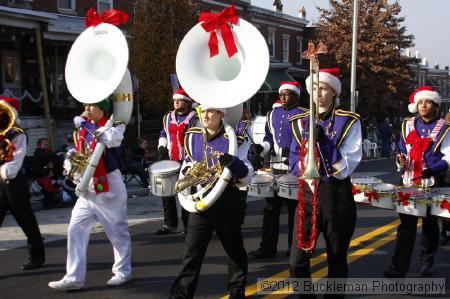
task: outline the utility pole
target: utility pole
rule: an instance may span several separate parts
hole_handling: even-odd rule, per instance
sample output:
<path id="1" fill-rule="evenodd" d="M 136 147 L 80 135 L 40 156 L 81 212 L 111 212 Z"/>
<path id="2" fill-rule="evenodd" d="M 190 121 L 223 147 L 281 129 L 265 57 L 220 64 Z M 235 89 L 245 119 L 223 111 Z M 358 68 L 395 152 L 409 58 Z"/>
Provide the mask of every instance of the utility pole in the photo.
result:
<path id="1" fill-rule="evenodd" d="M 356 96 L 357 98 L 356 89 L 356 70 L 357 48 L 357 39 L 358 17 L 358 1 L 360 0 L 353 0 L 354 7 L 353 8 L 353 23 L 352 46 L 352 50 L 351 73 L 351 88 L 350 86 L 351 94 L 351 105 L 350 107 L 352 112 L 356 112 Z"/>

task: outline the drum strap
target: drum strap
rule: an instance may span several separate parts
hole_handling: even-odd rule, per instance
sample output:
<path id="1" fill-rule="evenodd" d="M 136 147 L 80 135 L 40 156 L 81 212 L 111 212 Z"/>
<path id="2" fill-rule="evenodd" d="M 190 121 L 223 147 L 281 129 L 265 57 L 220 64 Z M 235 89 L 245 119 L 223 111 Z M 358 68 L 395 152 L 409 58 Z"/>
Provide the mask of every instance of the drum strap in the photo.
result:
<path id="1" fill-rule="evenodd" d="M 438 136 L 445 124 L 445 121 L 442 119 L 439 120 L 428 137 L 424 138 L 420 137 L 415 127 L 415 121 L 416 117 L 412 117 L 408 122 L 408 133 L 405 139 L 405 143 L 411 145 L 411 148 L 409 152 L 409 156 L 413 163 L 413 166 L 409 165 L 406 170 L 408 172 L 409 176 L 413 178 L 420 177 L 423 169 L 426 164 L 424 160 L 424 154 L 434 142 L 436 142 Z M 421 183 L 421 179 L 417 179 L 412 183 Z"/>
<path id="2" fill-rule="evenodd" d="M 93 178 L 94 185 L 94 189 L 97 194 L 109 191 L 109 187 L 108 180 L 106 174 L 106 169 L 104 161 L 103 156 L 102 156 L 99 161 L 95 170 Z M 92 136 L 92 140 L 89 142 L 86 141 L 86 135 L 90 132 L 86 128 L 82 127 L 79 133 L 80 137 L 76 146 L 76 150 L 81 153 L 83 149 L 91 154 L 94 152 L 97 143 L 97 139 Z M 100 127 L 105 125 L 108 120 L 109 119 L 105 117 L 96 123 L 96 126 Z M 86 149 L 89 145 L 91 148 Z"/>
<path id="3" fill-rule="evenodd" d="M 179 161 L 184 158 L 184 133 L 189 124 L 191 120 L 196 114 L 194 111 L 190 112 L 184 120 L 180 123 L 177 122 L 175 111 L 171 111 L 170 118 L 171 119 L 170 124 L 168 131 L 170 136 L 171 144 L 171 160 Z"/>

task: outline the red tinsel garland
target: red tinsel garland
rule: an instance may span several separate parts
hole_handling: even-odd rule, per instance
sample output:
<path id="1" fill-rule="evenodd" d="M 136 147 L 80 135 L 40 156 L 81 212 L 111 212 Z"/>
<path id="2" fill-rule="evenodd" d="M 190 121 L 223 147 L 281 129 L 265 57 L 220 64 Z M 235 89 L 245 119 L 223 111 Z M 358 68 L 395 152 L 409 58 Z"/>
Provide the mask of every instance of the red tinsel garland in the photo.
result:
<path id="1" fill-rule="evenodd" d="M 318 230 L 317 229 L 318 207 L 318 202 L 319 192 L 318 187 L 319 179 L 313 179 L 313 188 L 312 192 L 313 196 L 312 201 L 312 215 L 310 220 L 311 230 L 310 234 L 309 239 L 305 241 L 303 232 L 304 226 L 304 211 L 305 205 L 304 194 L 306 181 L 300 177 L 299 178 L 298 207 L 297 205 L 297 219 L 296 232 L 298 247 L 299 248 L 306 251 L 312 251 L 315 247 L 317 239 Z M 299 173 L 303 175 L 304 169 L 305 171 L 304 159 L 306 155 L 306 140 L 300 144 L 299 159 Z M 319 154 L 317 148 L 315 148 L 315 158 L 316 164 L 318 161 Z"/>

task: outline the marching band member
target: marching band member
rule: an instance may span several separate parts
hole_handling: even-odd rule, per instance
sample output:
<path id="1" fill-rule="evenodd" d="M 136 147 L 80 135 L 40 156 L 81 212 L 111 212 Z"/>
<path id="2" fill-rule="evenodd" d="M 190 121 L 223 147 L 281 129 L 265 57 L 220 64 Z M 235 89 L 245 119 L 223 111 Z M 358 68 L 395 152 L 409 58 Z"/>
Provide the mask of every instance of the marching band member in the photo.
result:
<path id="1" fill-rule="evenodd" d="M 427 187 L 437 187 L 445 185 L 445 176 L 450 164 L 450 138 L 448 133 L 450 126 L 442 119 L 438 117 L 438 110 L 441 100 L 439 94 L 430 87 L 426 86 L 417 89 L 410 97 L 409 112 L 419 114 L 403 121 L 399 145 L 400 153 L 396 159 L 403 172 L 403 184 L 409 186 L 416 184 Z M 413 251 L 416 234 L 418 217 L 410 215 L 399 213 L 401 223 L 397 230 L 397 241 L 390 269 L 382 273 L 386 278 L 398 278 L 405 277 L 408 271 Z M 428 214 L 426 217 L 422 217 L 422 235 L 420 257 L 422 275 L 431 275 L 433 271 L 433 259 L 438 247 L 439 235 L 438 218 Z"/>
<path id="2" fill-rule="evenodd" d="M 0 103 L 9 108 L 14 114 L 16 119 L 12 128 L 2 134 L 2 143 L 5 143 L 5 139 L 10 141 L 12 145 L 12 149 L 9 153 L 7 148 L 0 149 L 2 158 L 0 162 L 0 225 L 1 227 L 8 209 L 27 237 L 29 248 L 29 258 L 22 266 L 22 270 L 29 270 L 41 267 L 45 262 L 45 253 L 43 241 L 35 216 L 30 205 L 30 198 L 27 180 L 24 174 L 20 171 L 27 151 L 27 138 L 22 129 L 17 126 L 19 121 L 18 116 L 18 111 L 20 107 L 20 101 L 15 98 L 10 98 L 0 97 Z M 1 123 L 1 127 L 7 127 L 7 120 L 2 111 Z"/>
<path id="3" fill-rule="evenodd" d="M 97 166 L 94 176 L 85 194 L 80 195 L 73 209 L 68 229 L 67 242 L 67 257 L 66 274 L 61 280 L 49 282 L 49 287 L 58 290 L 81 289 L 84 285 L 86 270 L 86 252 L 92 227 L 99 221 L 112 245 L 114 250 L 114 263 L 112 269 L 114 275 L 106 284 L 112 286 L 122 285 L 131 279 L 131 242 L 128 228 L 127 205 L 127 192 L 119 167 L 119 148 L 123 139 L 123 135 L 126 128 L 125 124 L 120 122 L 111 128 L 105 130 L 105 125 L 108 120 L 106 116 L 110 104 L 108 98 L 98 103 L 85 105 L 85 118 L 75 117 L 74 121 L 77 128 L 75 136 L 76 151 L 82 153 L 92 153 L 97 143 L 102 143 L 106 146 L 105 151 Z"/>
<path id="4" fill-rule="evenodd" d="M 271 157 L 271 161 L 274 174 L 284 174 L 288 172 L 289 168 L 289 150 L 293 136 L 290 125 L 289 120 L 291 116 L 304 113 L 307 110 L 298 106 L 300 91 L 300 84 L 297 82 L 281 82 L 279 90 L 279 94 L 282 106 L 274 109 L 267 114 L 265 130 L 265 136 L 262 144 L 256 144 L 252 145 L 251 152 L 254 154 L 259 154 L 263 157 L 267 155 L 271 150 L 275 151 Z M 274 197 L 265 199 L 264 214 L 262 232 L 262 238 L 259 248 L 248 253 L 257 258 L 273 257 L 276 254 L 279 234 L 279 221 L 282 202 L 286 204 L 288 211 L 288 246 L 291 248 L 294 223 L 295 210 L 297 205 L 297 201 L 290 199 L 282 198 L 275 195 Z M 290 254 L 288 249 L 287 254 Z"/>
<path id="5" fill-rule="evenodd" d="M 338 97 L 341 91 L 341 83 L 338 77 L 340 72 L 338 68 L 320 70 L 318 90 L 314 86 L 314 92 L 318 94 L 319 119 L 314 129 L 315 141 L 320 154 L 317 158 L 320 162 L 319 173 L 317 204 L 312 204 L 304 198 L 304 207 L 300 198 L 297 213 L 297 222 L 301 220 L 301 224 L 297 223 L 296 242 L 291 250 L 290 265 L 290 273 L 292 277 L 301 278 L 311 278 L 310 267 L 310 259 L 314 250 L 304 250 L 308 246 L 303 246 L 303 242 L 315 242 L 318 234 L 323 233 L 326 242 L 329 278 L 346 278 L 348 273 L 347 256 L 350 241 L 354 231 L 356 220 L 356 209 L 350 177 L 362 158 L 361 139 L 361 126 L 358 114 L 338 109 Z M 301 150 L 305 154 L 305 145 L 309 137 L 309 127 L 310 117 L 304 113 L 291 118 L 293 132 L 295 137 L 292 142 L 290 154 L 290 168 L 293 175 L 300 176 L 306 160 L 300 161 L 299 156 Z M 311 95 L 311 76 L 306 79 L 308 91 Z M 315 225 L 310 222 L 313 212 L 316 217 Z M 299 196 L 304 196 L 299 191 Z"/>
<path id="6" fill-rule="evenodd" d="M 231 181 L 217 200 L 207 210 L 197 213 L 190 213 L 188 221 L 188 228 L 186 238 L 186 249 L 182 264 L 182 268 L 172 287 L 170 298 L 193 298 L 198 280 L 203 259 L 213 231 L 215 231 L 228 255 L 228 262 L 229 276 L 228 287 L 231 299 L 245 298 L 244 294 L 247 276 L 247 256 L 243 244 L 243 238 L 241 228 L 241 221 L 244 211 L 243 203 L 239 196 L 239 190 L 236 185 L 246 185 L 251 179 L 253 170 L 244 153 L 238 150 L 236 157 L 228 154 L 229 141 L 223 126 L 222 119 L 228 110 L 224 108 L 210 108 L 202 106 L 201 120 L 204 127 L 207 131 L 206 154 L 210 155 L 214 150 L 223 153 L 218 160 L 220 164 L 229 168 L 233 176 Z M 196 161 L 201 162 L 204 157 L 204 138 L 201 128 L 193 127 L 187 131 L 185 139 L 186 162 Z M 242 142 L 244 138 L 238 138 L 238 142 Z"/>
<path id="7" fill-rule="evenodd" d="M 184 90 L 180 88 L 173 95 L 173 102 L 174 110 L 166 114 L 163 118 L 163 129 L 161 130 L 158 147 L 159 156 L 168 156 L 172 160 L 182 162 L 185 157 L 184 147 L 183 146 L 185 133 L 195 122 L 197 118 L 195 111 L 192 111 L 192 100 Z M 176 196 L 169 197 L 163 197 L 164 219 L 164 225 L 154 233 L 160 235 L 168 234 L 172 231 L 176 230 L 178 225 L 178 217 L 176 200 Z M 186 231 L 188 212 L 182 208 L 182 218 L 185 233 Z"/>

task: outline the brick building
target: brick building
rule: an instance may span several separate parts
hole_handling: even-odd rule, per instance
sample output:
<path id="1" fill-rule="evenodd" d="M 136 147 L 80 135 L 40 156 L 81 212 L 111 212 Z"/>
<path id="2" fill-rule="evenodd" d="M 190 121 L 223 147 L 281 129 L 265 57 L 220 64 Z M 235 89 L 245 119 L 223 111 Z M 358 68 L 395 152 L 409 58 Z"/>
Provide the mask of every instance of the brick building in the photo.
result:
<path id="1" fill-rule="evenodd" d="M 113 8 L 119 9 L 131 14 L 135 0 L 12 0 L 0 0 L 0 58 L 1 62 L 0 79 L 0 95 L 19 97 L 22 103 L 21 112 L 22 124 L 30 137 L 29 154 L 33 151 L 36 138 L 48 135 L 45 123 L 43 94 L 39 69 L 39 47 L 42 51 L 44 73 L 53 124 L 53 128 L 57 127 L 55 139 L 56 146 L 62 143 L 64 137 L 72 128 L 71 118 L 79 109 L 80 104 L 69 95 L 64 79 L 64 69 L 68 52 L 74 40 L 85 28 L 84 17 L 89 7 L 96 7 L 99 12 Z M 250 0 L 198 0 L 201 11 L 218 12 L 230 5 L 234 5 L 239 15 L 256 26 L 267 41 L 270 54 L 270 70 L 263 86 L 250 102 L 252 113 L 265 113 L 277 97 L 280 81 L 303 80 L 307 75 L 308 66 L 299 58 L 305 43 L 304 32 L 307 23 L 305 9 L 299 9 L 299 18 L 284 14 L 282 10 L 282 1 L 275 1 L 273 10 L 252 6 Z M 42 43 L 38 45 L 38 35 Z"/>
<path id="2" fill-rule="evenodd" d="M 114 7 L 130 13 L 132 1 L 106 0 L 0 0 L 0 59 L 1 63 L 0 82 L 0 95 L 18 97 L 21 101 L 21 124 L 26 130 L 29 137 L 28 155 L 33 153 L 36 139 L 47 135 L 47 129 L 44 116 L 44 109 L 43 92 L 41 88 L 41 78 L 39 70 L 39 51 L 42 51 L 43 65 L 53 126 L 59 128 L 53 132 L 56 133 L 55 146 L 62 144 L 66 134 L 72 130 L 72 116 L 79 110 L 78 103 L 69 94 L 64 79 L 64 71 L 67 54 L 74 40 L 85 29 L 84 18 L 87 10 L 91 7 L 96 7 L 100 12 Z M 37 44 L 40 38 L 41 44 Z"/>

